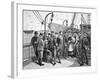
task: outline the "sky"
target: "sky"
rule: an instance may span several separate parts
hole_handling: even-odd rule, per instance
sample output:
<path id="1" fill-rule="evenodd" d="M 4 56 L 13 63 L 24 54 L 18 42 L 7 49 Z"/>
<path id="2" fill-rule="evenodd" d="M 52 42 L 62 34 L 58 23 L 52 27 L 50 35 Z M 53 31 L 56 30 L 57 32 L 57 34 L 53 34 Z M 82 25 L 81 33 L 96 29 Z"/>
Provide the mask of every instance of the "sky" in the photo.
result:
<path id="1" fill-rule="evenodd" d="M 24 11 L 24 30 L 38 30 L 36 31 L 41 30 L 45 29 L 44 28 L 44 25 L 41 25 L 40 20 L 39 22 L 39 18 L 36 17 L 36 16 L 32 11 L 28 10 L 26 11 Z M 70 24 L 71 24 L 74 13 L 69 13 L 65 12 L 67 13 L 59 12 L 53 12 L 54 14 L 53 21 L 51 22 L 58 24 L 63 25 L 63 21 L 66 20 L 68 20 L 68 26 L 70 26 Z M 79 26 L 81 23 L 81 14 L 76 14 L 75 20 L 74 21 L 75 27 L 79 28 L 80 30 L 80 26 Z M 45 11 L 47 12 L 43 11 L 38 11 L 44 21 L 46 15 L 49 13 L 51 12 Z M 47 20 L 47 24 L 50 23 L 51 15 L 49 15 L 46 20 Z M 83 14 L 85 20 L 87 23 L 87 14 Z"/>

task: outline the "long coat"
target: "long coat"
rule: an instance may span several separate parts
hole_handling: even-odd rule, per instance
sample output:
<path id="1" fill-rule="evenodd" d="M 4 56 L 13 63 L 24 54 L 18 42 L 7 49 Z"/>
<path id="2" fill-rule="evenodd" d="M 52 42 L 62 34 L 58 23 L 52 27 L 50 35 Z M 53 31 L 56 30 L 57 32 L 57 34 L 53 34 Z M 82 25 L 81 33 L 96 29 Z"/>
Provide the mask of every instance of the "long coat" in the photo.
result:
<path id="1" fill-rule="evenodd" d="M 78 53 L 77 57 L 80 64 L 88 63 L 88 58 L 87 53 L 88 55 L 86 46 L 88 46 L 88 41 L 86 37 L 84 38 L 83 38 L 79 40 Z"/>

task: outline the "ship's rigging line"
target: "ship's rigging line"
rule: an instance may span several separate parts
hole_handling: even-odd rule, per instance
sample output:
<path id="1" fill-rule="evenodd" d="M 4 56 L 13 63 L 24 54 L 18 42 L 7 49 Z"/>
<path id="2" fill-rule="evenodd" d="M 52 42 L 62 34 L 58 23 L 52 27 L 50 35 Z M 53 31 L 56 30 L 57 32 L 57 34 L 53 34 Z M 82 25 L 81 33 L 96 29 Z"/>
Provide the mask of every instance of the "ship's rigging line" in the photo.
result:
<path id="1" fill-rule="evenodd" d="M 74 23 L 76 15 L 76 13 L 74 13 L 72 19 L 72 21 L 70 25 L 72 27 L 74 27 Z"/>
<path id="2" fill-rule="evenodd" d="M 36 11 L 36 12 L 40 18 L 42 22 L 44 21 L 42 17 L 38 11 Z"/>
<path id="3" fill-rule="evenodd" d="M 41 23 L 45 20 L 43 20 L 42 17 L 38 11 L 32 11 L 41 24 L 43 24 Z"/>
<path id="4" fill-rule="evenodd" d="M 37 15 L 34 11 L 32 11 L 33 13 L 40 23 L 41 23 L 41 21 Z"/>
<path id="5" fill-rule="evenodd" d="M 82 13 L 81 16 L 81 17 L 84 24 L 87 24 L 87 22 L 86 22 L 84 17 Z"/>

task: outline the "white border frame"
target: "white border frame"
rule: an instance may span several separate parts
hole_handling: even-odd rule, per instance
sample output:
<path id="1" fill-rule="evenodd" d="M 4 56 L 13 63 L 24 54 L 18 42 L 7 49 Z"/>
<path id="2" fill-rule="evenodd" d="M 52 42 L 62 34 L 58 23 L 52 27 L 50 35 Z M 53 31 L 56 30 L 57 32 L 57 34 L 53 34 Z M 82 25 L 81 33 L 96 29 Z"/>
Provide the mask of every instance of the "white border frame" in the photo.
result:
<path id="1" fill-rule="evenodd" d="M 12 2 L 12 17 L 13 15 L 12 20 L 12 57 L 11 55 L 12 59 L 12 65 L 11 65 L 12 67 L 11 76 L 15 78 L 18 77 L 38 77 L 54 75 L 64 75 L 72 73 L 81 73 L 92 72 L 96 72 L 96 63 L 97 63 L 96 59 L 95 46 L 92 45 L 95 45 L 95 34 L 92 32 L 96 32 L 95 31 L 97 27 L 96 26 L 96 8 L 92 8 L 80 7 L 62 6 L 48 5 L 43 5 L 29 4 L 14 2 Z M 22 22 L 23 24 L 22 19 L 22 11 L 23 9 L 32 10 L 43 10 L 56 11 L 73 12 L 79 12 L 90 13 L 92 14 L 91 21 L 91 26 L 94 26 L 91 29 L 91 34 L 92 38 L 91 40 L 92 44 L 91 45 L 92 48 L 91 53 L 92 51 L 91 58 L 91 66 L 87 67 L 71 67 L 65 68 L 49 69 L 35 69 L 27 70 L 23 70 L 22 63 L 23 63 L 22 60 L 22 49 L 23 51 L 22 45 L 23 47 L 22 42 L 23 44 L 22 39 Z"/>

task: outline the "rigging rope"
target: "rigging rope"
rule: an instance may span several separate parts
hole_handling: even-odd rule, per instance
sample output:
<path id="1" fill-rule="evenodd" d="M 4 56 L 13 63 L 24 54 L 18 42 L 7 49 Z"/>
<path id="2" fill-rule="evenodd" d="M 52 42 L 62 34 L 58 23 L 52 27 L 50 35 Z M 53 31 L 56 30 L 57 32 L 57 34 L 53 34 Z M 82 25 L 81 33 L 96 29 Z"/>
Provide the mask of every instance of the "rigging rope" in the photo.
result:
<path id="1" fill-rule="evenodd" d="M 36 12 L 40 18 L 41 20 L 42 22 L 43 20 L 43 19 L 39 12 L 40 11 L 36 11 Z"/>
<path id="2" fill-rule="evenodd" d="M 72 21 L 70 26 L 73 27 L 74 26 L 75 16 L 76 18 L 76 14 L 75 12 L 72 18 Z"/>
<path id="3" fill-rule="evenodd" d="M 35 11 L 33 12 L 42 25 L 44 24 L 44 21 L 42 17 L 38 11 Z"/>
<path id="4" fill-rule="evenodd" d="M 32 11 L 40 23 L 41 23 L 41 21 L 37 15 L 34 11 Z"/>
<path id="5" fill-rule="evenodd" d="M 34 12 L 37 16 L 40 21 L 42 22 L 42 20 L 40 16 L 37 11 L 34 11 Z"/>
<path id="6" fill-rule="evenodd" d="M 81 16 L 81 17 L 84 24 L 87 24 L 83 15 L 82 13 Z"/>

